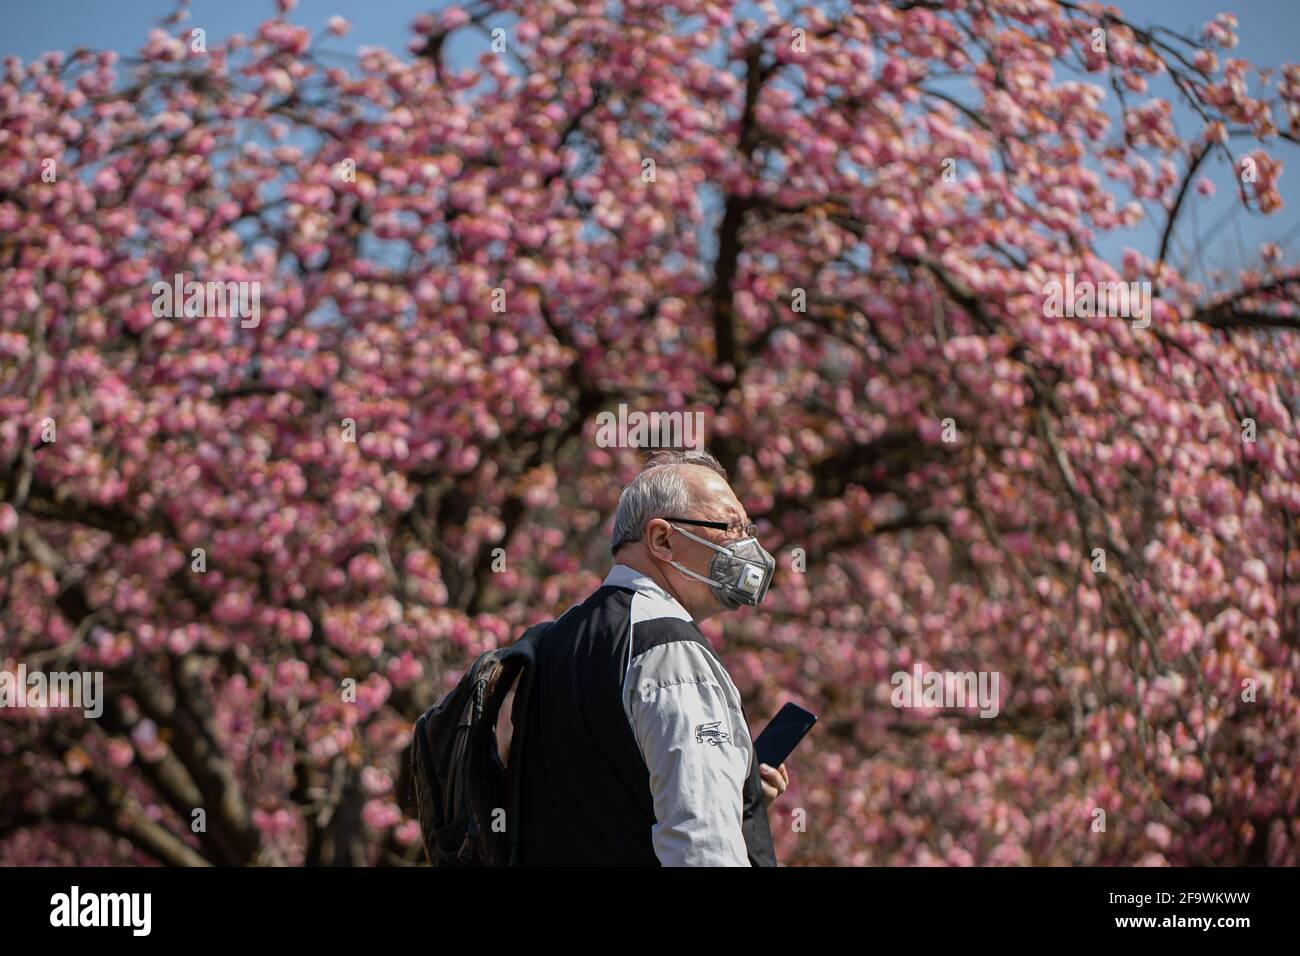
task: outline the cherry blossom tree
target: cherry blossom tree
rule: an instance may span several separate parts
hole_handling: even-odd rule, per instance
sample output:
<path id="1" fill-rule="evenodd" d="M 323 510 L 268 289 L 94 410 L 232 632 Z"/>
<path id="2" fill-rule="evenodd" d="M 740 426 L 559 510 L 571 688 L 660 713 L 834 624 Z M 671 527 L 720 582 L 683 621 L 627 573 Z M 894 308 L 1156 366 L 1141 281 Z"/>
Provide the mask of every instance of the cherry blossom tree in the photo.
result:
<path id="1" fill-rule="evenodd" d="M 286 3 L 251 35 L 208 41 L 181 9 L 131 58 L 82 50 L 2 64 L 0 126 L 0 669 L 103 672 L 104 713 L 92 720 L 66 707 L 0 710 L 0 863 L 377 864 L 421 861 L 403 773 L 411 720 L 452 686 L 470 659 L 589 594 L 608 567 L 608 518 L 641 453 L 596 442 L 596 414 L 619 407 L 697 412 L 780 570 L 765 605 L 705 623 L 742 690 L 754 732 L 791 697 L 823 718 L 791 760 L 792 788 L 770 811 L 780 859 L 791 864 L 1300 864 L 1300 433 L 1300 274 L 1269 247 L 1252 269 L 1199 276 L 1175 254 L 1187 241 L 1186 211 L 1219 184 L 1256 216 L 1279 210 L 1283 158 L 1300 133 L 1300 66 L 1270 73 L 1231 56 L 1237 20 L 1226 13 L 1190 36 L 1140 22 L 1116 7 L 1056 0 L 908 0 L 804 6 L 696 1 L 481 0 L 418 17 L 409 51 L 339 52 L 340 17 L 314 37 Z M 916 668 L 999 674 L 998 712 L 895 707 L 893 675 Z M 1148 282 L 1145 314 L 1049 313 L 1047 287 Z M 257 316 L 159 301 L 175 277 L 260 291 Z M 1108 258 L 1105 237 L 1147 220 L 1161 240 Z M 448 51 L 471 43 L 482 55 L 458 69 Z"/>

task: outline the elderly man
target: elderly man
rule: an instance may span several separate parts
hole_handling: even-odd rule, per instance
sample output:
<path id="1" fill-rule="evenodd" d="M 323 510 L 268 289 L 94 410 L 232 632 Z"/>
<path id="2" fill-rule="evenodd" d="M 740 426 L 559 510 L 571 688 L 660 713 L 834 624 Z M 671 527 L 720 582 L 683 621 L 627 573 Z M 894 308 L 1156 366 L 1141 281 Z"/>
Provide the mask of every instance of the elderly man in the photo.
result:
<path id="1" fill-rule="evenodd" d="M 776 562 L 754 539 L 752 526 L 717 460 L 705 453 L 660 452 L 621 493 L 610 546 L 615 563 L 599 590 L 561 616 L 542 639 L 525 719 L 529 728 L 522 751 L 521 860 L 524 865 L 776 865 L 765 805 L 788 787 L 786 768 L 758 767 L 737 688 L 696 624 L 723 611 L 758 603 L 766 592 Z"/>

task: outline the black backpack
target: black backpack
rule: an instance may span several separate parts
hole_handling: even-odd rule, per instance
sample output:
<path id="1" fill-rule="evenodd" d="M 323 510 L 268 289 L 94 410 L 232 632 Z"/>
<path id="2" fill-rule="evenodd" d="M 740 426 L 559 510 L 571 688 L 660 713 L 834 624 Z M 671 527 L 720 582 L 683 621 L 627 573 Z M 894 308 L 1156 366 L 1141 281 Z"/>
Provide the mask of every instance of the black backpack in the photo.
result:
<path id="1" fill-rule="evenodd" d="M 426 855 L 432 866 L 506 866 L 519 864 L 519 766 L 524 730 L 523 722 L 538 642 L 553 621 L 530 626 L 515 644 L 481 653 L 454 689 L 418 718 L 414 726 L 410 750 L 410 777 Z M 496 728 L 500 711 L 513 686 L 516 695 L 510 712 L 513 726 L 507 766 L 501 765 Z"/>

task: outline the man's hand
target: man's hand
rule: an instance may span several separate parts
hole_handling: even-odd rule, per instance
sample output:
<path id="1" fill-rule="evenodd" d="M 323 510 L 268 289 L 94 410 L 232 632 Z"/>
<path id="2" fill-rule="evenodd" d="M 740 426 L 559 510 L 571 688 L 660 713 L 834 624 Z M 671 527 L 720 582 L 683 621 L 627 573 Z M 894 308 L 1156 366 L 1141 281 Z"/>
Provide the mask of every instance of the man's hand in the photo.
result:
<path id="1" fill-rule="evenodd" d="M 789 776 L 784 762 L 779 768 L 775 769 L 766 764 L 760 764 L 760 776 L 766 805 L 770 806 L 773 801 L 787 789 L 789 781 Z"/>

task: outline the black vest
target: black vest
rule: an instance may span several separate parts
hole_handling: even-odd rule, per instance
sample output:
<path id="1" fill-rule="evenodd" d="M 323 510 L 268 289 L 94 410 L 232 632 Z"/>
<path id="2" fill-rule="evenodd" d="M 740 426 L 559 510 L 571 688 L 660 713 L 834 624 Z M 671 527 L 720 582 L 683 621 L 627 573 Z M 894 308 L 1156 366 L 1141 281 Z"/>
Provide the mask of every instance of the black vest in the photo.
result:
<path id="1" fill-rule="evenodd" d="M 694 639 L 717 659 L 706 638 L 692 622 L 647 620 L 636 624 L 631 650 L 628 646 L 632 590 L 605 585 L 565 614 L 547 631 L 538 648 L 531 692 L 524 717 L 520 815 L 521 865 L 660 865 L 652 844 L 651 828 L 656 822 L 648 770 L 623 707 L 621 692 L 627 660 L 666 640 Z M 756 758 L 752 760 L 743 796 L 743 834 L 751 866 L 777 866 Z"/>

